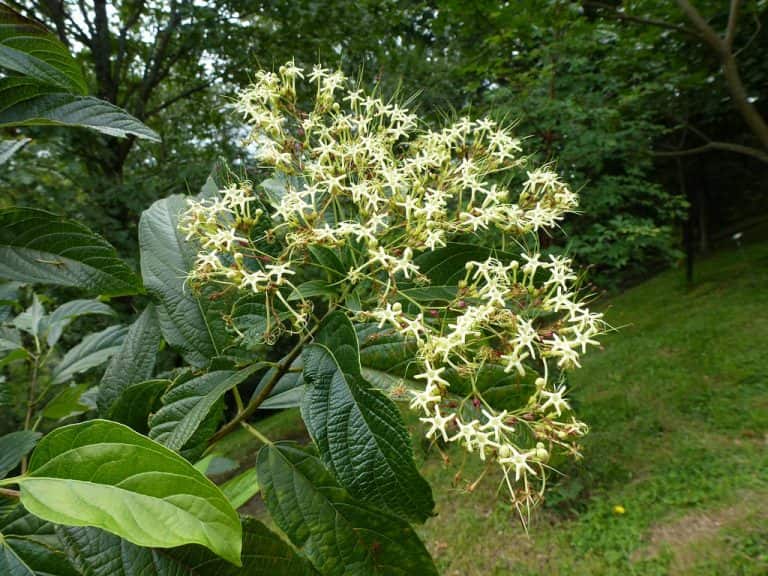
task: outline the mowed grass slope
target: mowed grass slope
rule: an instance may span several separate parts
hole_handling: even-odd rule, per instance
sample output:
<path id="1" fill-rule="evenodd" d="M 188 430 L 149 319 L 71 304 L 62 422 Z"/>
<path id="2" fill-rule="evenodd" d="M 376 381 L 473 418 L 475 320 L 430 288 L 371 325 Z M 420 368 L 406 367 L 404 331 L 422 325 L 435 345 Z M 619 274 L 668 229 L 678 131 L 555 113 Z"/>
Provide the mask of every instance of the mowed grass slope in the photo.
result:
<path id="1" fill-rule="evenodd" d="M 695 287 L 687 289 L 680 271 L 670 271 L 602 304 L 607 320 L 620 331 L 603 338 L 604 350 L 592 352 L 572 377 L 573 399 L 581 418 L 591 425 L 582 462 L 569 468 L 553 488 L 545 506 L 535 514 L 526 537 L 512 508 L 496 497 L 498 478 L 486 478 L 471 495 L 453 486 L 462 452 L 452 449 L 448 454 L 453 463 L 445 465 L 432 449 L 422 469 L 436 491 L 439 515 L 420 530 L 445 575 L 570 575 L 633 574 L 768 575 L 768 243 L 720 253 L 698 264 Z M 470 463 L 462 471 L 463 480 L 473 480 L 482 469 Z"/>

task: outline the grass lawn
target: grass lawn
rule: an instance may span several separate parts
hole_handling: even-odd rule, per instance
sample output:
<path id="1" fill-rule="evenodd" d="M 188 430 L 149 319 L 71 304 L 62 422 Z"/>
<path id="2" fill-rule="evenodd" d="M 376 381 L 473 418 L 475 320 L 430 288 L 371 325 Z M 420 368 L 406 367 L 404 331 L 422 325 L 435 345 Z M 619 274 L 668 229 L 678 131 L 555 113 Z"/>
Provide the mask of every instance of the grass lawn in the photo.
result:
<path id="1" fill-rule="evenodd" d="M 471 495 L 461 488 L 480 474 L 482 468 L 471 461 L 461 469 L 463 481 L 455 482 L 463 451 L 451 449 L 447 465 L 436 450 L 426 450 L 416 417 L 409 417 L 423 473 L 434 487 L 438 516 L 419 528 L 443 575 L 643 575 L 690 574 L 714 576 L 768 575 L 768 242 L 722 253 L 698 264 L 696 287 L 687 290 L 681 271 L 670 271 L 601 304 L 609 322 L 621 330 L 602 339 L 604 350 L 592 352 L 571 379 L 574 405 L 592 430 L 585 442 L 584 460 L 570 467 L 552 488 L 544 506 L 535 512 L 527 536 L 511 506 L 497 497 L 498 478 L 488 476 Z M 274 438 L 305 435 L 296 410 L 265 419 L 258 428 Z M 253 440 L 243 431 L 227 439 L 223 451 L 237 458 L 254 452 Z M 265 512 L 257 501 L 245 510 L 260 516 Z"/>
<path id="2" fill-rule="evenodd" d="M 439 515 L 420 530 L 444 575 L 615 575 L 635 574 L 768 575 L 768 243 L 737 250 L 724 252 L 698 264 L 696 287 L 687 291 L 680 271 L 670 271 L 602 304 L 607 318 L 620 332 L 602 338 L 605 350 L 593 352 L 572 376 L 573 397 L 581 418 L 591 425 L 582 463 L 572 466 L 554 487 L 544 508 L 537 512 L 526 536 L 510 506 L 496 500 L 497 479 L 486 479 L 471 495 L 453 487 L 457 468 L 429 455 L 422 470 L 435 489 Z M 481 468 L 464 467 L 463 478 L 472 479 Z M 462 453 L 454 450 L 448 454 L 459 461 Z M 616 513 L 615 506 L 622 506 L 626 513 Z"/>

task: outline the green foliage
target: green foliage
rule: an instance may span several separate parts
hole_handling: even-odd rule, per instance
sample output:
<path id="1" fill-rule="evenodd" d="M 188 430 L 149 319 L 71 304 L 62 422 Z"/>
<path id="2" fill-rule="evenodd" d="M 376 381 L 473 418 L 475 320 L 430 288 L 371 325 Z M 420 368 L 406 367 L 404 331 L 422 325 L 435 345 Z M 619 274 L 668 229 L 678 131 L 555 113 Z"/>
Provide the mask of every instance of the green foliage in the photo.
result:
<path id="1" fill-rule="evenodd" d="M 214 296 L 216 289 L 210 285 L 198 294 L 186 286 L 188 273 L 192 269 L 196 255 L 196 248 L 184 239 L 183 233 L 177 229 L 179 215 L 186 205 L 182 196 L 173 196 L 156 202 L 143 213 L 139 227 L 139 238 L 141 249 L 141 267 L 144 284 L 147 290 L 159 299 L 158 315 L 163 336 L 169 344 L 180 351 L 188 363 L 194 366 L 203 367 L 214 357 L 222 355 L 229 337 L 223 317 L 227 310 L 225 302 Z"/>
<path id="2" fill-rule="evenodd" d="M 77 318 L 87 315 L 92 315 L 115 316 L 115 311 L 108 305 L 98 300 L 92 300 L 79 299 L 66 302 L 52 311 L 48 318 L 44 319 L 41 336 L 44 336 L 49 347 L 56 345 L 64 329 L 72 323 Z"/>
<path id="3" fill-rule="evenodd" d="M 19 479 L 21 490 L 21 502 L 28 511 L 43 519 L 67 525 L 100 527 L 141 546 L 171 547 L 189 543 L 202 544 L 236 565 L 240 565 L 241 527 L 237 515 L 221 492 L 180 456 L 122 425 L 102 420 L 93 420 L 85 423 L 62 427 L 49 434 L 40 442 L 31 459 L 27 475 Z"/>
<path id="4" fill-rule="evenodd" d="M 135 321 L 131 324 L 119 349 L 114 354 L 101 380 L 97 402 L 99 411 L 103 415 L 110 414 L 116 401 L 122 398 L 126 390 L 132 385 L 142 383 L 153 375 L 158 350 L 161 340 L 161 336 L 154 304 L 149 304 Z M 136 405 L 152 407 L 150 402 Z"/>
<path id="5" fill-rule="evenodd" d="M 34 447 L 41 435 L 39 433 L 27 430 L 23 430 L 10 433 L 0 437 L 0 479 L 4 478 L 6 475 L 18 465 L 22 458 L 26 456 Z"/>
<path id="6" fill-rule="evenodd" d="M 421 523 L 433 514 L 434 504 L 429 486 L 421 477 L 414 464 L 409 436 L 403 425 L 398 408 L 382 393 L 370 387 L 362 378 L 357 337 L 354 328 L 344 313 L 338 312 L 328 317 L 315 335 L 315 343 L 305 348 L 303 375 L 306 387 L 301 406 L 303 419 L 318 449 L 323 462 L 341 484 L 354 496 L 373 505 Z"/>
<path id="7" fill-rule="evenodd" d="M 19 138 L 21 139 L 9 140 L 0 140 L 0 166 L 10 160 L 13 155 L 27 144 L 31 140 L 28 138 Z"/>
<path id="8" fill-rule="evenodd" d="M 649 102 L 649 85 L 638 81 L 655 73 L 639 64 L 635 37 L 621 30 L 620 24 L 590 21 L 563 3 L 555 3 L 543 10 L 532 4 L 513 17 L 536 23 L 536 27 L 520 38 L 517 33 L 520 23 L 516 20 L 513 28 L 496 30 L 487 40 L 499 49 L 507 47 L 517 55 L 511 61 L 500 53 L 497 57 L 478 64 L 484 73 L 507 80 L 485 90 L 481 103 L 498 114 L 518 119 L 521 132 L 535 134 L 537 155 L 546 162 L 556 158 L 558 170 L 566 176 L 580 195 L 580 214 L 568 220 L 563 228 L 566 235 L 553 239 L 559 245 L 568 237 L 568 251 L 593 268 L 592 278 L 602 286 L 637 277 L 648 270 L 668 265 L 680 257 L 675 227 L 685 218 L 686 201 L 656 182 L 650 145 L 665 134 L 665 120 Z M 505 23 L 513 16 L 505 14 L 498 17 Z M 478 70 L 469 69 L 466 73 L 477 74 Z"/>
<path id="9" fill-rule="evenodd" d="M 16 12 L 3 4 L 0 8 L 0 66 L 21 74 L 44 84 L 55 86 L 69 92 L 83 94 L 87 93 L 87 85 L 78 65 L 65 46 L 50 32 L 46 28 Z"/>
<path id="10" fill-rule="evenodd" d="M 150 549 L 138 547 L 117 537 L 93 528 L 58 528 L 57 532 L 60 536 L 73 563 L 82 573 L 91 576 L 196 576 L 200 574 L 215 574 L 219 576 L 310 576 L 315 573 L 307 562 L 301 558 L 278 536 L 254 519 L 243 518 L 243 542 L 242 567 L 239 568 L 216 557 L 203 548 L 192 546 L 170 549 Z"/>
<path id="11" fill-rule="evenodd" d="M 11 126 L 55 125 L 83 127 L 113 136 L 123 137 L 132 136 L 158 141 L 157 134 L 120 108 L 102 100 L 87 96 L 87 83 L 82 71 L 63 43 L 54 35 L 38 23 L 23 16 L 2 3 L 0 7 L 0 67 L 12 72 L 0 80 L 0 127 Z"/>
<path id="12" fill-rule="evenodd" d="M 18 505 L 4 509 L 0 508 L 0 570 L 2 574 L 10 576 L 80 576 L 79 572 L 70 564 L 65 553 L 58 544 L 54 526 L 29 514 L 22 506 Z"/>
<path id="13" fill-rule="evenodd" d="M 237 372 L 226 370 L 212 371 L 200 376 L 186 381 L 170 389 L 162 398 L 162 407 L 151 418 L 149 436 L 169 448 L 178 451 L 182 449 L 206 418 L 213 407 L 222 397 L 227 392 L 243 382 L 264 366 L 257 362 Z"/>
<path id="14" fill-rule="evenodd" d="M 51 373 L 52 384 L 59 384 L 69 381 L 77 374 L 103 364 L 120 350 L 127 331 L 127 327 L 119 326 L 111 326 L 101 331 L 88 335 L 78 344 L 66 352 Z"/>
<path id="15" fill-rule="evenodd" d="M 0 322 L 0 367 L 7 366 L 14 378 L 12 382 L 2 383 L 0 403 L 11 427 L 16 420 L 24 421 L 27 428 L 43 419 L 61 421 L 88 411 L 91 407 L 86 395 L 95 392 L 87 381 L 76 385 L 73 380 L 104 364 L 113 354 L 117 353 L 126 331 L 122 326 L 110 326 L 100 331 L 83 335 L 75 345 L 65 349 L 62 345 L 62 336 L 76 318 L 87 316 L 113 317 L 115 313 L 111 307 L 99 301 L 78 299 L 65 303 L 48 313 L 38 295 L 33 293 L 31 303 L 26 309 L 14 316 L 12 307 L 22 297 L 18 291 L 9 290 L 9 309 L 4 321 Z M 15 286 L 11 282 L 5 286 Z"/>
<path id="16" fill-rule="evenodd" d="M 315 423 L 338 421 L 351 414 L 360 425 L 348 439 L 327 434 L 329 426 L 316 428 L 321 454 L 338 476 L 339 487 L 325 494 L 331 509 L 345 510 L 348 524 L 340 528 L 323 521 L 313 528 L 315 537 L 341 539 L 354 559 L 361 554 L 349 538 L 364 531 L 368 550 L 358 561 L 400 573 L 413 568 L 427 574 L 435 571 L 424 548 L 403 517 L 422 521 L 432 514 L 432 493 L 413 464 L 410 442 L 397 409 L 382 393 L 370 389 L 361 372 L 357 330 L 342 314 L 331 314 L 312 345 L 301 347 L 277 363 L 246 356 L 227 358 L 225 354 L 265 330 L 261 308 L 244 302 L 236 306 L 228 296 L 222 303 L 191 293 L 184 280 L 194 252 L 176 229 L 182 199 L 171 198 L 150 208 L 142 221 L 143 281 L 154 300 L 129 327 L 113 326 L 84 336 L 73 347 L 59 353 L 74 320 L 84 316 L 114 317 L 114 308 L 98 300 L 72 299 L 48 313 L 43 300 L 33 293 L 30 306 L 16 315 L 11 307 L 5 313 L 0 342 L 10 361 L 26 360 L 33 379 L 27 390 L 25 430 L 0 439 L 14 447 L 4 452 L 3 473 L 18 469 L 21 474 L 2 483 L 21 487 L 21 503 L 35 522 L 51 521 L 46 551 L 37 561 L 13 541 L 13 531 L 3 530 L 3 561 L 15 571 L 20 563 L 51 562 L 61 574 L 99 574 L 114 562 L 143 562 L 160 575 L 205 564 L 224 574 L 315 574 L 311 564 L 260 524 L 247 521 L 243 538 L 232 505 L 240 506 L 259 492 L 280 483 L 281 470 L 246 469 L 218 489 L 187 461 L 201 452 L 220 424 L 227 394 L 233 394 L 239 404 L 240 388 L 248 388 L 252 377 L 264 372 L 247 407 L 239 405 L 234 424 L 255 407 L 303 404 Z M 196 370 L 180 369 L 169 379 L 153 378 L 163 340 L 178 347 L 199 364 Z M 397 339 L 367 354 L 378 363 L 396 367 L 405 349 Z M 315 459 L 304 473 L 325 490 L 332 475 Z M 328 383 L 339 375 L 345 382 L 339 402 L 327 412 Z M 72 379 L 110 361 L 97 388 L 91 377 L 77 384 Z M 18 284 L 7 284 L 1 294 L 9 307 L 22 297 Z M 41 434 L 33 429 L 44 423 L 55 426 L 41 440 L 28 462 L 21 461 Z M 319 567 L 321 574 L 339 574 L 338 558 Z M 201 544 L 235 565 L 242 557 L 242 571 L 191 544 Z M 221 321 L 221 310 L 232 310 L 234 331 Z M 330 287 L 302 297 L 335 298 Z M 92 281 L 76 276 L 71 283 L 87 290 Z M 94 409 L 116 421 L 89 420 Z M 54 428 L 70 418 L 86 418 L 83 423 Z M 370 475 L 370 462 L 382 468 L 379 474 Z M 149 434 L 149 439 L 115 420 Z M 264 344 L 253 347 L 263 355 L 268 351 Z M 309 550 L 305 553 L 314 564 L 318 557 Z"/>
<path id="17" fill-rule="evenodd" d="M 429 555 L 416 534 L 403 520 L 379 509 L 370 507 L 353 499 L 323 467 L 318 459 L 294 447 L 285 444 L 263 447 L 258 456 L 257 468 L 267 506 L 274 520 L 297 547 L 305 553 L 321 574 L 328 575 L 365 575 L 375 573 L 390 575 L 420 574 L 429 575 L 437 574 Z M 308 509 L 316 511 L 311 517 L 305 514 Z"/>
<path id="18" fill-rule="evenodd" d="M 41 414 L 43 418 L 56 421 L 61 421 L 87 412 L 92 405 L 84 403 L 84 396 L 89 389 L 90 385 L 89 383 L 76 384 L 67 385 L 47 403 Z"/>
<path id="19" fill-rule="evenodd" d="M 75 287 L 94 293 L 109 296 L 136 294 L 141 290 L 139 280 L 126 264 L 118 258 L 114 248 L 101 237 L 79 223 L 64 219 L 43 211 L 23 208 L 0 209 L 0 277 L 25 282 L 33 282 Z"/>
<path id="20" fill-rule="evenodd" d="M 172 380 L 154 379 L 130 384 L 123 389 L 109 412 L 109 419 L 128 425 L 139 433 L 146 434 L 149 430 L 149 416 L 160 408 L 160 399 L 163 394 L 172 384 Z"/>
<path id="21" fill-rule="evenodd" d="M 260 487 L 258 483 L 258 476 L 255 468 L 248 468 L 243 472 L 232 478 L 219 487 L 235 509 L 244 505 L 260 492 Z"/>
<path id="22" fill-rule="evenodd" d="M 156 202 L 138 218 L 148 201 L 203 179 L 214 154 L 226 153 L 240 177 L 251 178 L 265 198 L 286 193 L 287 183 L 238 158 L 230 146 L 243 136 L 223 120 L 219 75 L 238 82 L 257 42 L 261 58 L 316 63 L 318 54 L 341 50 L 340 65 L 372 80 L 388 95 L 404 72 L 403 94 L 423 89 L 429 116 L 437 103 L 517 119 L 520 132 L 532 133 L 536 161 L 559 159 L 556 169 L 580 190 L 582 215 L 563 224 L 569 236 L 537 239 L 555 254 L 567 249 L 593 268 L 592 278 L 606 285 L 637 277 L 678 258 L 676 229 L 687 207 L 675 173 L 650 155 L 655 145 L 670 145 L 691 121 L 724 134 L 731 116 L 722 110 L 725 88 L 700 89 L 718 71 L 695 39 L 678 32 L 687 21 L 666 7 L 647 2 L 626 2 L 628 13 L 667 22 L 673 28 L 631 28 L 627 20 L 608 18 L 609 5 L 581 10 L 572 2 L 519 2 L 515 6 L 397 3 L 394 11 L 362 3 L 277 2 L 259 9 L 229 0 L 214 7 L 182 3 L 124 6 L 82 34 L 94 33 L 75 60 L 59 39 L 32 20 L 0 5 L 0 127 L 29 127 L 36 143 L 12 158 L 29 140 L 0 141 L 0 164 L 11 162 L 2 177 L 6 196 L 83 216 L 129 247 L 138 226 L 141 280 L 108 243 L 85 226 L 38 210 L 16 208 L 0 210 L 0 278 L 59 287 L 52 292 L 35 291 L 12 281 L 0 287 L 0 400 L 4 425 L 24 429 L 0 437 L 0 498 L 12 500 L 18 484 L 23 506 L 0 506 L 0 572 L 16 575 L 109 576 L 220 574 L 437 574 L 431 558 L 408 521 L 423 522 L 433 515 L 433 493 L 414 462 L 410 438 L 393 398 L 413 386 L 415 340 L 365 322 L 354 326 L 339 310 L 366 311 L 385 293 L 341 282 L 358 265 L 353 248 L 310 247 L 283 304 L 252 295 L 242 299 L 216 282 L 187 282 L 198 251 L 177 227 L 187 201 L 177 194 Z M 612 552 L 611 567 L 628 561 L 628 549 L 663 509 L 701 501 L 755 475 L 754 452 L 736 445 L 721 467 L 707 461 L 715 449 L 668 440 L 682 468 L 632 491 L 615 487 L 635 484 L 625 461 L 648 458 L 638 439 L 665 434 L 669 405 L 695 420 L 717 422 L 718 430 L 761 429 L 764 419 L 748 400 L 727 396 L 732 408 L 720 410 L 698 383 L 679 398 L 656 392 L 667 404 L 639 394 L 654 413 L 632 421 L 618 456 L 595 460 L 595 454 L 611 454 L 609 433 L 597 434 L 586 455 L 596 461 L 594 476 L 561 483 L 554 496 L 575 515 L 568 550 Z M 399 280 L 397 302 L 404 310 L 449 315 L 466 305 L 459 281 L 466 276 L 465 263 L 501 253 L 477 244 L 452 244 L 417 260 L 433 285 Z M 534 375 L 508 374 L 498 367 L 481 369 L 472 383 L 450 368 L 443 374 L 453 393 L 475 393 L 497 408 L 516 408 L 535 391 Z M 191 463 L 244 423 L 263 446 L 255 470 L 249 453 L 237 474 L 218 489 Z M 259 410 L 300 407 L 314 446 L 303 451 L 265 438 Z M 295 548 L 254 520 L 239 521 L 234 510 L 258 494 Z M 595 421 L 610 430 L 637 401 L 631 394 L 620 402 L 590 396 Z M 291 320 L 290 302 L 313 320 L 327 318 L 316 333 L 274 330 Z M 755 72 L 745 80 L 750 91 L 759 91 L 762 67 L 746 41 L 736 40 L 739 60 Z M 636 348 L 592 380 L 631 380 Z M 62 38 L 71 38 L 73 3 L 46 14 Z M 612 497 L 644 511 L 626 523 L 609 511 Z M 159 138 L 138 120 L 150 120 L 164 137 L 163 146 L 136 149 L 132 138 Z M 202 194 L 210 197 L 235 177 L 219 166 Z M 741 26 L 760 30 L 761 3 L 747 7 Z M 99 133 L 46 133 L 32 126 L 87 126 Z M 712 25 L 726 25 L 722 7 L 701 2 Z M 691 479 L 707 476 L 715 488 L 684 494 Z M 752 373 L 747 398 L 760 400 L 764 381 Z M 508 509 L 490 516 L 499 533 L 509 528 Z M 665 367 L 654 374 L 654 382 L 688 378 Z M 136 320 L 127 328 L 109 323 L 130 309 Z M 77 290 L 102 298 L 63 301 Z M 271 239 L 263 244 L 265 263 L 276 253 Z M 587 506 L 573 502 L 587 490 L 594 494 Z M 148 21 L 158 30 L 157 42 L 144 34 Z M 476 539 L 479 530 L 472 519 L 462 519 Z M 743 554 L 755 558 L 754 544 L 746 543 Z M 750 142 L 743 132 L 733 131 L 732 139 Z M 132 136 L 116 144 L 103 136 Z M 198 465 L 218 480 L 216 468 Z M 429 475 L 446 485 L 443 471 Z M 83 76 L 80 63 L 94 67 Z"/>

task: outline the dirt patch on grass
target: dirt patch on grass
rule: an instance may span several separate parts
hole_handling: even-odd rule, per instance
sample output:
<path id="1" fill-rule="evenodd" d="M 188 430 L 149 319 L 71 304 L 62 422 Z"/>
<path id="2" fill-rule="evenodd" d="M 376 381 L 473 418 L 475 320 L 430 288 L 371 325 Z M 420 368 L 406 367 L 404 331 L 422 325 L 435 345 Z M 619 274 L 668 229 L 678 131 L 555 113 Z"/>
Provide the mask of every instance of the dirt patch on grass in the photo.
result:
<path id="1" fill-rule="evenodd" d="M 648 545 L 636 551 L 632 556 L 633 561 L 651 560 L 665 553 L 671 553 L 670 575 L 685 573 L 697 564 L 703 554 L 713 554 L 726 545 L 720 541 L 721 531 L 731 527 L 741 526 L 747 522 L 763 521 L 768 520 L 768 492 L 749 491 L 740 493 L 734 504 L 710 510 L 694 511 L 681 517 L 652 526 L 647 536 Z"/>

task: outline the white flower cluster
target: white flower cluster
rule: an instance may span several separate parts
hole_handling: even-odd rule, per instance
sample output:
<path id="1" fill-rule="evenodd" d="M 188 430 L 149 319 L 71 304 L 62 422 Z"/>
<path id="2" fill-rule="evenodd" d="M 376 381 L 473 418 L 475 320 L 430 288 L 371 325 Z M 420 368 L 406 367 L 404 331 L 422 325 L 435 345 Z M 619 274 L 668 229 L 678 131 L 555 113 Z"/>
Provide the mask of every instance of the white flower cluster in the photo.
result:
<path id="1" fill-rule="evenodd" d="M 400 106 L 350 86 L 343 74 L 316 66 L 308 73 L 289 61 L 277 73 L 260 71 L 254 84 L 242 93 L 237 107 L 253 130 L 248 140 L 255 147 L 260 165 L 275 172 L 268 191 L 256 193 L 248 181 L 233 185 L 214 198 L 191 202 L 181 226 L 189 238 L 197 238 L 201 247 L 192 279 L 219 282 L 263 296 L 274 326 L 289 332 L 311 331 L 313 302 L 294 286 L 292 277 L 313 263 L 311 247 L 345 250 L 351 265 L 330 304 L 340 305 L 351 291 L 356 289 L 364 311 L 353 313 L 357 320 L 377 322 L 416 344 L 416 372 L 410 381 L 424 384 L 412 390 L 411 407 L 422 413 L 428 437 L 461 444 L 466 450 L 500 466 L 514 503 L 527 505 L 539 498 L 543 489 L 550 452 L 558 446 L 577 455 L 577 439 L 586 433 L 586 426 L 572 416 L 563 381 L 563 371 L 580 366 L 579 358 L 605 328 L 600 315 L 590 312 L 576 293 L 577 278 L 568 257 L 542 255 L 524 247 L 576 209 L 577 197 L 549 167 L 527 168 L 519 139 L 490 119 L 473 120 L 462 118 L 442 130 L 424 130 L 416 116 Z M 451 300 L 440 305 L 409 296 L 402 286 L 429 287 L 430 280 L 419 264 L 419 257 L 458 241 L 489 247 L 488 258 L 468 262 Z M 531 382 L 530 400 L 520 407 L 496 410 L 477 384 L 485 371 L 497 366 L 521 387 Z M 312 110 L 303 111 L 296 84 L 305 78 L 315 92 Z M 468 382 L 470 393 L 457 401 L 450 382 Z M 290 317 L 292 329 L 281 321 Z"/>

